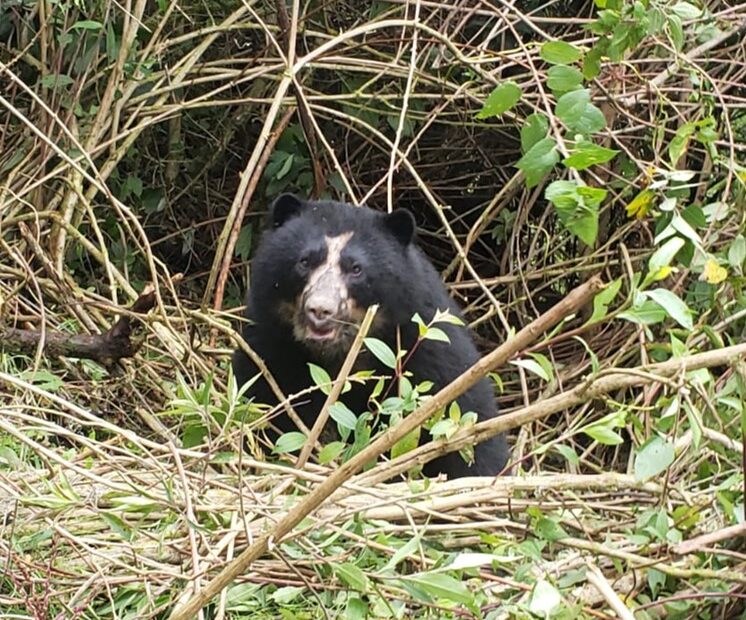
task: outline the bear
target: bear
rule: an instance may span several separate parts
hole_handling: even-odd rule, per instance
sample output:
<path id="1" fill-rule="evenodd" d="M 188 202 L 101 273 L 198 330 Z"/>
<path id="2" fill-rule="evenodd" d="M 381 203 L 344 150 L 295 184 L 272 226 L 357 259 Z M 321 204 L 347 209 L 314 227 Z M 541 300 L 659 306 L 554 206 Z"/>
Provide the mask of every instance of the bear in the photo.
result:
<path id="1" fill-rule="evenodd" d="M 436 326 L 446 333 L 449 341 L 424 339 L 412 350 L 420 331 L 413 318 L 416 313 L 427 324 L 439 309 L 461 319 L 461 310 L 448 293 L 440 276 L 417 243 L 415 217 L 403 207 L 386 214 L 365 206 L 355 206 L 342 202 L 305 200 L 293 194 L 282 194 L 270 206 L 269 221 L 253 258 L 242 338 L 260 356 L 286 397 L 306 390 L 292 406 L 310 429 L 327 398 L 320 390 L 308 390 L 313 385 L 308 363 L 323 367 L 333 377 L 338 373 L 368 307 L 377 303 L 379 307 L 368 336 L 384 341 L 394 352 L 401 348 L 413 352 L 406 359 L 405 369 L 413 374 L 413 382 L 428 381 L 433 383 L 432 395 L 480 359 L 469 328 L 462 324 L 440 323 Z M 456 450 L 424 464 L 423 473 L 428 476 L 444 474 L 449 478 L 499 475 L 508 461 L 507 441 L 500 434 L 475 446 L 473 460 L 468 464 Z M 480 422 L 499 414 L 490 379 L 484 378 L 456 400 L 462 413 L 475 412 Z M 233 370 L 239 387 L 260 373 L 250 358 L 238 347 L 232 357 Z M 357 415 L 367 411 L 371 386 L 355 386 L 339 398 Z M 278 405 L 276 396 L 262 376 L 246 392 L 259 404 Z M 358 359 L 363 367 L 391 376 L 392 372 L 364 350 Z M 272 422 L 282 433 L 298 429 L 282 408 Z M 420 435 L 420 445 L 431 438 L 425 428 Z"/>

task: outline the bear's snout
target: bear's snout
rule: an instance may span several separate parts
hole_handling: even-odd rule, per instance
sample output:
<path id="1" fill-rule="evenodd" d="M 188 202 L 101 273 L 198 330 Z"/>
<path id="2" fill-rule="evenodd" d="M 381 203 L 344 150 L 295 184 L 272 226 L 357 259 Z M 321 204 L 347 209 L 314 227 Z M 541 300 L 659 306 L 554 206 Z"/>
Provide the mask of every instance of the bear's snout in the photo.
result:
<path id="1" fill-rule="evenodd" d="M 307 296 L 304 305 L 305 320 L 311 329 L 310 336 L 325 335 L 333 335 L 335 324 L 340 320 L 341 300 L 338 295 L 327 294 L 323 291 L 318 291 L 314 294 Z"/>

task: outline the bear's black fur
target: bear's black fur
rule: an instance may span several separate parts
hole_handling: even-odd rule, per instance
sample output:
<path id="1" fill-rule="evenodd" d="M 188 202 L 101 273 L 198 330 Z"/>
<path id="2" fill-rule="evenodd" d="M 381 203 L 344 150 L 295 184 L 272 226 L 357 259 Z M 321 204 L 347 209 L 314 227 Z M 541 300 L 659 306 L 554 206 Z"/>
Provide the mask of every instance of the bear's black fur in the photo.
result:
<path id="1" fill-rule="evenodd" d="M 402 347 L 410 352 L 419 332 L 412 319 L 416 312 L 427 324 L 439 308 L 461 317 L 458 306 L 448 295 L 441 278 L 415 242 L 415 221 L 408 211 L 399 209 L 388 215 L 343 203 L 305 201 L 286 193 L 271 206 L 271 226 L 265 232 L 252 263 L 252 273 L 243 338 L 264 361 L 285 395 L 293 395 L 311 386 L 308 362 L 322 366 L 335 377 L 367 307 L 380 304 L 370 335 L 380 339 L 397 350 L 397 326 Z M 437 326 L 448 334 L 450 343 L 423 339 L 404 367 L 413 373 L 414 383 L 427 380 L 435 383 L 431 395 L 450 382 L 480 358 L 467 328 L 441 322 Z M 504 437 L 499 436 L 475 446 L 475 463 L 470 467 L 455 451 L 426 464 L 425 474 L 445 473 L 451 478 L 469 475 L 497 475 L 507 463 L 508 449 Z M 462 413 L 473 410 L 482 421 L 498 414 L 491 383 L 485 378 L 458 399 Z M 310 429 L 326 397 L 317 390 L 292 403 Z M 258 373 L 256 366 L 239 348 L 233 355 L 233 367 L 239 386 Z M 341 398 L 357 416 L 367 409 L 368 395 L 355 388 Z M 275 405 L 278 401 L 262 377 L 248 390 L 257 402 Z M 284 411 L 272 422 L 284 432 L 296 429 Z M 368 355 L 361 367 L 391 374 Z M 423 429 L 421 443 L 431 438 Z M 324 261 L 333 254 L 337 258 L 328 264 Z"/>

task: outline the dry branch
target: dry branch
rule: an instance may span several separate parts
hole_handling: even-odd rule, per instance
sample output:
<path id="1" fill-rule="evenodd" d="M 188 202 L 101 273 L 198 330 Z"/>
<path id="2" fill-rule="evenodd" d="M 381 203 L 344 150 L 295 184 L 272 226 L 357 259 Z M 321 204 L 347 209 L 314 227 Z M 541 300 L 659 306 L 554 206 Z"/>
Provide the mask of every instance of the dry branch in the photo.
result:
<path id="1" fill-rule="evenodd" d="M 41 346 L 44 352 L 53 357 L 67 357 L 91 359 L 109 366 L 121 359 L 134 357 L 140 345 L 131 340 L 132 331 L 131 314 L 144 314 L 154 307 L 155 301 L 155 294 L 153 285 L 148 285 L 130 308 L 128 314 L 124 315 L 106 332 L 99 334 L 87 334 L 73 335 L 51 330 L 39 331 L 0 326 L 0 344 L 4 349 L 17 353 L 32 354 Z"/>

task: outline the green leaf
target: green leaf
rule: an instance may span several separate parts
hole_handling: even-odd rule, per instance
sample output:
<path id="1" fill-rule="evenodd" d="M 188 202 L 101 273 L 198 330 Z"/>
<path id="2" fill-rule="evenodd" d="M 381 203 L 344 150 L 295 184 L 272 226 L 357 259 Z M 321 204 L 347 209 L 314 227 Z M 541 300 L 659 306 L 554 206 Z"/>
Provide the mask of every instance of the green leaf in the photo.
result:
<path id="1" fill-rule="evenodd" d="M 640 219 L 644 218 L 649 212 L 655 197 L 655 192 L 649 189 L 644 189 L 637 194 L 625 207 L 628 217 L 636 217 Z"/>
<path id="2" fill-rule="evenodd" d="M 551 41 L 543 44 L 540 51 L 540 57 L 550 64 L 559 65 L 567 65 L 579 61 L 583 56 L 583 52 L 575 46 L 569 43 L 562 41 Z"/>
<path id="3" fill-rule="evenodd" d="M 666 582 L 666 574 L 651 567 L 649 567 L 646 572 L 646 576 L 649 589 L 654 598 L 657 598 L 659 592 Z"/>
<path id="4" fill-rule="evenodd" d="M 650 36 L 659 34 L 665 25 L 665 12 L 659 8 L 653 6 L 648 12 L 648 23 L 646 29 L 646 34 Z"/>
<path id="5" fill-rule="evenodd" d="M 551 374 L 547 374 L 544 368 L 536 361 L 532 359 L 520 359 L 518 360 L 512 360 L 510 364 L 521 367 L 538 376 L 545 381 L 549 382 L 551 379 Z"/>
<path id="6" fill-rule="evenodd" d="M 634 30 L 632 24 L 625 22 L 620 22 L 614 29 L 608 46 L 607 53 L 610 59 L 614 62 L 620 62 L 624 57 L 624 52 L 631 46 Z"/>
<path id="7" fill-rule="evenodd" d="M 447 309 L 443 311 L 437 310 L 431 322 L 432 324 L 441 323 L 445 323 L 453 325 L 462 326 L 464 325 L 464 321 L 458 316 L 452 313 L 450 310 Z"/>
<path id="8" fill-rule="evenodd" d="M 442 573 L 421 573 L 402 578 L 402 583 L 410 583 L 415 585 L 429 595 L 435 600 L 443 599 L 464 604 L 470 604 L 473 600 L 473 595 L 462 582 Z"/>
<path id="9" fill-rule="evenodd" d="M 418 327 L 418 337 L 422 338 L 427 330 L 427 326 L 417 312 L 413 316 L 412 320 Z"/>
<path id="10" fill-rule="evenodd" d="M 535 143 L 527 153 L 517 162 L 516 167 L 522 171 L 524 175 L 527 189 L 536 186 L 553 167 L 559 160 L 559 155 L 556 149 L 556 144 L 554 140 L 550 138 L 545 138 Z"/>
<path id="11" fill-rule="evenodd" d="M 339 441 L 335 441 L 328 444 L 321 449 L 319 453 L 319 462 L 322 464 L 327 464 L 335 460 L 339 456 L 346 446 L 345 442 Z"/>
<path id="12" fill-rule="evenodd" d="M 378 339 L 370 337 L 364 339 L 365 346 L 380 362 L 389 368 L 394 369 L 396 368 L 396 356 L 389 346 L 384 342 Z"/>
<path id="13" fill-rule="evenodd" d="M 548 131 L 549 125 L 547 117 L 543 114 L 535 113 L 527 117 L 521 129 L 521 147 L 522 153 L 526 153 L 538 142 L 546 137 Z"/>
<path id="14" fill-rule="evenodd" d="M 584 170 L 593 165 L 605 163 L 611 160 L 619 151 L 599 146 L 591 142 L 583 141 L 576 145 L 569 157 L 565 158 L 562 163 L 569 168 L 573 168 L 579 171 Z"/>
<path id="15" fill-rule="evenodd" d="M 679 17 L 684 20 L 691 20 L 699 18 L 702 14 L 702 9 L 699 8 L 688 2 L 679 2 L 672 6 L 670 10 Z"/>
<path id="16" fill-rule="evenodd" d="M 342 427 L 353 431 L 356 428 L 357 418 L 353 412 L 343 403 L 338 401 L 332 404 L 329 409 L 329 416 Z"/>
<path id="17" fill-rule="evenodd" d="M 306 441 L 306 436 L 300 432 L 288 432 L 279 437 L 276 443 L 273 451 L 278 454 L 285 453 L 294 452 L 302 448 Z"/>
<path id="18" fill-rule="evenodd" d="M 451 420 L 455 422 L 459 422 L 462 416 L 462 412 L 458 401 L 452 401 L 448 408 L 448 416 Z"/>
<path id="19" fill-rule="evenodd" d="M 600 443 L 606 445 L 618 445 L 624 442 L 622 438 L 613 429 L 623 427 L 626 422 L 626 415 L 624 411 L 620 410 L 616 410 L 596 421 L 589 424 L 580 430 Z"/>
<path id="20" fill-rule="evenodd" d="M 394 570 L 397 565 L 403 561 L 409 556 L 416 553 L 420 547 L 421 543 L 422 532 L 421 531 L 412 536 L 407 542 L 397 549 L 385 566 L 381 569 L 379 569 L 381 573 L 385 573 Z"/>
<path id="21" fill-rule="evenodd" d="M 557 521 L 546 517 L 541 517 L 534 526 L 534 531 L 535 535 L 544 540 L 551 541 L 557 541 L 568 537 L 567 533 Z"/>
<path id="22" fill-rule="evenodd" d="M 671 39 L 672 42 L 677 52 L 681 52 L 684 45 L 684 37 L 683 26 L 680 18 L 674 14 L 668 14 L 668 27 Z"/>
<path id="23" fill-rule="evenodd" d="M 294 159 L 294 155 L 292 154 L 283 153 L 285 156 L 285 158 L 281 168 L 275 175 L 275 179 L 279 180 L 281 179 L 290 172 Z"/>
<path id="24" fill-rule="evenodd" d="M 104 511 L 100 511 L 99 513 L 102 519 L 109 525 L 110 529 L 124 540 L 127 541 L 131 541 L 133 537 L 133 531 L 122 518 L 112 513 Z"/>
<path id="25" fill-rule="evenodd" d="M 621 313 L 617 316 L 621 319 L 627 320 L 634 323 L 644 325 L 650 325 L 662 322 L 667 316 L 665 311 L 657 303 L 647 300 L 645 302 L 627 311 Z"/>
<path id="26" fill-rule="evenodd" d="M 450 343 L 450 340 L 448 336 L 442 329 L 435 327 L 428 327 L 422 337 L 427 340 L 439 341 L 441 342 Z"/>
<path id="27" fill-rule="evenodd" d="M 332 380 L 326 370 L 314 364 L 309 362 L 308 365 L 311 377 L 315 385 L 320 388 L 321 392 L 327 395 L 330 393 L 332 385 Z"/>
<path id="28" fill-rule="evenodd" d="M 251 254 L 253 235 L 253 227 L 250 223 L 241 228 L 235 247 L 235 254 L 241 261 L 247 261 Z"/>
<path id="29" fill-rule="evenodd" d="M 491 92 L 479 113 L 477 113 L 476 118 L 481 119 L 489 118 L 500 115 L 511 109 L 520 99 L 522 94 L 521 88 L 514 81 L 509 81 L 499 85 Z"/>
<path id="30" fill-rule="evenodd" d="M 544 355 L 540 353 L 529 353 L 529 356 L 532 358 L 540 365 L 544 372 L 549 378 L 550 381 L 554 375 L 554 367 L 552 362 Z"/>
<path id="31" fill-rule="evenodd" d="M 666 242 L 663 246 L 656 250 L 649 260 L 648 266 L 650 274 L 654 276 L 660 272 L 660 270 L 667 268 L 671 263 L 677 253 L 684 246 L 685 241 L 679 237 L 673 237 Z"/>
<path id="32" fill-rule="evenodd" d="M 711 116 L 709 116 L 697 122 L 697 131 L 695 134 L 695 138 L 706 145 L 711 144 L 719 139 L 719 134 L 716 129 L 717 121 Z"/>
<path id="33" fill-rule="evenodd" d="M 94 30 L 99 30 L 103 28 L 102 23 L 96 21 L 90 20 L 82 20 L 78 21 L 71 26 L 71 29 L 75 29 Z"/>
<path id="34" fill-rule="evenodd" d="M 586 108 L 590 103 L 590 90 L 586 89 L 579 89 L 562 95 L 558 100 L 556 105 L 555 112 L 560 119 L 567 125 L 573 125 L 579 122 Z"/>
<path id="35" fill-rule="evenodd" d="M 52 393 L 56 392 L 66 384 L 60 377 L 49 371 L 45 370 L 39 370 L 35 371 L 28 369 L 19 374 L 23 380 L 33 384 L 41 389 Z"/>
<path id="36" fill-rule="evenodd" d="M 106 51 L 108 62 L 113 63 L 116 59 L 119 52 L 119 42 L 116 36 L 112 23 L 107 23 L 106 38 Z"/>
<path id="37" fill-rule="evenodd" d="M 129 175 L 122 185 L 121 192 L 122 198 L 127 198 L 131 193 L 138 197 L 142 196 L 143 188 L 143 182 L 141 178 L 137 176 Z"/>
<path id="38" fill-rule="evenodd" d="M 305 587 L 299 586 L 284 586 L 274 591 L 269 597 L 276 603 L 282 605 L 287 605 L 296 599 L 305 589 Z"/>
<path id="39" fill-rule="evenodd" d="M 606 126 L 606 120 L 600 109 L 590 103 L 590 91 L 586 89 L 578 89 L 562 95 L 557 102 L 555 109 L 557 115 L 570 130 L 584 135 L 588 135 L 601 130 Z"/>
<path id="40" fill-rule="evenodd" d="M 360 592 L 365 592 L 368 590 L 369 582 L 367 577 L 359 567 L 352 563 L 347 562 L 342 564 L 331 563 L 333 572 L 351 589 Z"/>
<path id="41" fill-rule="evenodd" d="M 541 618 L 550 618 L 559 610 L 562 602 L 561 596 L 555 587 L 546 580 L 541 579 L 537 581 L 529 597 L 528 606 L 529 610 L 532 614 Z"/>
<path id="42" fill-rule="evenodd" d="M 555 181 L 548 186 L 545 192 L 545 198 L 554 204 L 561 222 L 567 230 L 579 238 L 588 246 L 592 246 L 595 242 L 598 230 L 598 212 L 600 204 L 606 196 L 606 190 L 579 185 L 574 181 Z"/>
<path id="43" fill-rule="evenodd" d="M 585 55 L 583 61 L 582 72 L 585 79 L 587 80 L 591 80 L 597 77 L 601 71 L 601 60 L 603 53 L 601 45 L 597 44 Z"/>
<path id="44" fill-rule="evenodd" d="M 573 67 L 561 66 L 552 66 L 547 72 L 547 84 L 551 90 L 556 93 L 561 92 L 565 92 L 574 90 L 582 85 L 583 79 L 583 75 L 581 71 Z"/>
<path id="45" fill-rule="evenodd" d="M 602 444 L 611 446 L 623 443 L 623 438 L 609 427 L 601 426 L 590 426 L 583 430 L 588 435 L 595 440 Z"/>
<path id="46" fill-rule="evenodd" d="M 561 444 L 554 445 L 554 449 L 562 455 L 570 464 L 575 465 L 579 464 L 579 458 L 576 452 L 572 447 Z"/>
<path id="47" fill-rule="evenodd" d="M 668 149 L 669 158 L 672 166 L 676 166 L 678 161 L 686 151 L 690 140 L 696 129 L 696 124 L 691 122 L 681 125 L 678 129 L 674 137 L 669 144 Z"/>
<path id="48" fill-rule="evenodd" d="M 444 438 L 448 439 L 456 433 L 459 427 L 457 422 L 449 418 L 447 418 L 436 422 L 429 431 L 434 439 Z"/>
<path id="49" fill-rule="evenodd" d="M 367 602 L 356 596 L 349 596 L 347 599 L 344 615 L 345 620 L 366 620 L 369 616 L 369 607 Z M 293 614 L 290 618 L 298 617 Z"/>
<path id="50" fill-rule="evenodd" d="M 634 466 L 634 474 L 636 479 L 640 481 L 649 479 L 659 474 L 667 469 L 674 461 L 675 453 L 673 444 L 664 440 L 658 436 L 654 436 L 640 448 L 635 457 Z"/>
<path id="51" fill-rule="evenodd" d="M 226 609 L 232 611 L 236 609 L 241 610 L 246 603 L 255 599 L 257 592 L 264 584 L 246 583 L 239 583 L 229 587 L 226 592 Z"/>
<path id="52" fill-rule="evenodd" d="M 647 291 L 642 293 L 661 306 L 668 314 L 672 318 L 683 327 L 689 330 L 693 329 L 693 322 L 691 312 L 685 303 L 674 293 L 665 289 L 661 288 Z"/>
<path id="53" fill-rule="evenodd" d="M 599 293 L 594 297 L 593 304 L 593 312 L 586 325 L 594 323 L 605 317 L 608 311 L 608 307 L 615 298 L 621 288 L 622 282 L 622 278 L 618 278 L 609 284 Z"/>
<path id="54" fill-rule="evenodd" d="M 205 426 L 201 424 L 188 424 L 183 427 L 181 437 L 182 443 L 184 448 L 192 448 L 201 444 L 206 436 L 207 434 L 207 430 Z"/>
<path id="55" fill-rule="evenodd" d="M 142 196 L 142 204 L 147 214 L 150 215 L 164 211 L 166 207 L 165 192 L 160 188 L 144 188 Z M 245 228 L 251 229 L 251 224 L 244 227 Z"/>
<path id="56" fill-rule="evenodd" d="M 494 562 L 499 562 L 507 558 L 496 554 L 475 552 L 461 552 L 445 567 L 450 570 L 462 570 L 468 568 L 475 568 L 483 566 L 490 565 Z"/>
<path id="57" fill-rule="evenodd" d="M 681 215 L 674 215 L 671 221 L 671 227 L 679 233 L 691 241 L 697 246 L 701 244 L 701 239 L 697 232 L 692 227 Z"/>
<path id="58" fill-rule="evenodd" d="M 738 235 L 731 244 L 728 251 L 728 262 L 733 269 L 740 270 L 742 271 L 744 262 L 746 259 L 746 238 L 742 235 Z"/>
<path id="59" fill-rule="evenodd" d="M 415 449 L 419 444 L 419 440 L 421 432 L 421 428 L 419 427 L 414 429 L 403 437 L 391 447 L 391 457 L 395 458 L 410 451 Z"/>
<path id="60" fill-rule="evenodd" d="M 40 81 L 41 86 L 49 88 L 59 87 L 63 87 L 68 86 L 74 83 L 74 80 L 69 76 L 65 74 L 52 74 L 43 77 Z"/>

